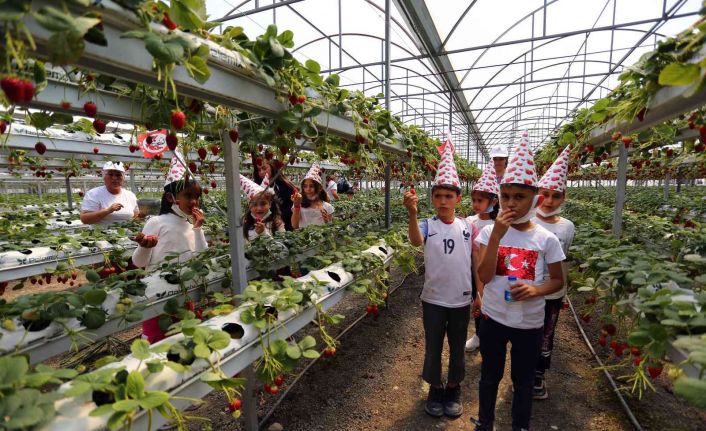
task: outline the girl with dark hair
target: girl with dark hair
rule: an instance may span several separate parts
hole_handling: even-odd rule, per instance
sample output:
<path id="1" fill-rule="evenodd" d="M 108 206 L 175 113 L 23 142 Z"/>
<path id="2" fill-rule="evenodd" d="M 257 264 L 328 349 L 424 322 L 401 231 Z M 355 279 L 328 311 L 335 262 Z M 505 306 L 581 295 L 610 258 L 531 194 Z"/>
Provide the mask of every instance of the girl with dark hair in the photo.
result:
<path id="1" fill-rule="evenodd" d="M 177 261 L 184 262 L 191 258 L 192 254 L 198 251 L 205 250 L 208 246 L 202 227 L 205 219 L 203 213 L 199 208 L 199 202 L 201 195 L 201 188 L 196 181 L 185 176 L 186 170 L 174 156 L 171 165 L 164 188 L 159 215 L 148 220 L 145 224 L 142 231 L 133 239 L 139 245 L 133 254 L 132 261 L 137 267 L 146 268 L 153 268 L 158 265 L 170 254 L 175 252 L 180 253 Z M 143 322 L 143 334 L 151 344 L 164 338 L 164 332 L 159 326 L 158 317 Z"/>
<path id="2" fill-rule="evenodd" d="M 471 194 L 472 202 L 472 208 L 475 215 L 467 217 L 466 221 L 475 226 L 479 231 L 488 226 L 493 225 L 498 214 L 499 210 L 499 198 L 500 190 L 493 165 L 487 165 L 481 177 L 476 183 Z M 466 351 L 475 351 L 480 345 L 480 339 L 478 335 L 480 324 L 480 307 L 476 305 L 473 310 L 475 329 L 475 334 L 471 338 L 467 340 L 465 347 Z M 479 289 L 483 289 L 478 287 L 479 282 L 474 279 L 472 293 L 474 300 L 477 298 Z M 481 304 L 477 300 L 474 304 Z"/>
<path id="3" fill-rule="evenodd" d="M 293 205 L 292 196 L 298 188 L 278 169 L 269 162 L 264 159 L 261 164 L 255 166 L 253 178 L 256 184 L 260 184 L 265 177 L 274 179 L 272 187 L 279 203 L 279 207 L 284 226 L 287 231 L 295 230 L 291 224 L 292 214 L 292 209 Z"/>
<path id="4" fill-rule="evenodd" d="M 295 193 L 292 199 L 294 204 L 292 218 L 292 226 L 296 229 L 302 228 L 311 225 L 320 225 L 331 222 L 333 218 L 334 207 L 328 201 L 328 195 L 324 189 L 321 181 L 319 164 L 315 163 L 311 167 L 302 182 L 302 193 Z"/>
<path id="5" fill-rule="evenodd" d="M 261 235 L 273 236 L 275 232 L 284 232 L 285 228 L 284 223 L 279 213 L 279 209 L 276 201 L 277 199 L 272 190 L 267 188 L 269 182 L 267 176 L 261 186 L 241 175 L 240 178 L 241 189 L 245 192 L 248 198 L 248 202 L 249 212 L 243 216 L 243 234 L 249 242 Z"/>

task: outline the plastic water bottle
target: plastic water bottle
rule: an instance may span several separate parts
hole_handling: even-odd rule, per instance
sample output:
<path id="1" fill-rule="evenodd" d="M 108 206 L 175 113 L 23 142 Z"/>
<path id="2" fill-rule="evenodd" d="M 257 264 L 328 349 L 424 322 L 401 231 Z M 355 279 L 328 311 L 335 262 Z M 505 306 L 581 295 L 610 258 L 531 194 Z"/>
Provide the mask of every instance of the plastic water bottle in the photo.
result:
<path id="1" fill-rule="evenodd" d="M 523 301 L 516 301 L 512 299 L 511 290 L 511 286 L 517 282 L 517 277 L 513 276 L 508 276 L 507 280 L 507 284 L 504 293 L 504 298 L 506 302 L 506 316 L 508 323 L 513 324 L 518 324 L 522 322 L 523 318 Z"/>

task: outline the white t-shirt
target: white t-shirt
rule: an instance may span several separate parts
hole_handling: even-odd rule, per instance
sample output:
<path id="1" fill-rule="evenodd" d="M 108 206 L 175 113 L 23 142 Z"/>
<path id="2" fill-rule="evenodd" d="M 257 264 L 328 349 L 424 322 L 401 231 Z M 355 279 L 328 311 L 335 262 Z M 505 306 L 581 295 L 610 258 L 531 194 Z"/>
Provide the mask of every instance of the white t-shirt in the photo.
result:
<path id="1" fill-rule="evenodd" d="M 335 198 L 333 194 L 333 191 L 337 191 L 337 184 L 335 181 L 331 180 L 327 183 L 326 187 L 326 191 L 328 195 L 330 200 L 335 200 Z"/>
<path id="2" fill-rule="evenodd" d="M 194 229 L 192 225 L 182 217 L 169 213 L 150 218 L 145 224 L 142 231 L 145 235 L 155 235 L 159 238 L 156 246 L 152 248 L 137 247 L 132 256 L 133 262 L 136 266 L 151 269 L 162 262 L 169 253 L 176 252 L 180 253 L 179 262 L 183 262 L 189 259 L 195 251 L 205 250 L 208 246 L 202 229 Z"/>
<path id="3" fill-rule="evenodd" d="M 470 223 L 474 225 L 480 230 L 482 230 L 485 226 L 494 225 L 495 221 L 492 219 L 484 220 L 480 219 L 478 215 L 473 215 L 466 218 L 466 220 Z"/>
<path id="4" fill-rule="evenodd" d="M 573 241 L 575 230 L 575 226 L 570 220 L 560 217 L 558 223 L 548 223 L 536 217 L 531 220 L 537 224 L 543 227 L 554 234 L 558 238 L 563 250 L 564 254 L 568 256 L 569 249 Z M 545 299 L 559 299 L 564 297 L 567 291 L 567 287 L 565 284 L 560 291 L 545 296 Z M 548 269 L 545 270 L 548 274 Z"/>
<path id="5" fill-rule="evenodd" d="M 115 203 L 120 203 L 124 207 L 120 210 L 109 214 L 96 224 L 109 225 L 113 223 L 125 221 L 132 219 L 135 211 L 138 207 L 137 203 L 137 199 L 134 193 L 121 187 L 121 191 L 117 196 L 110 193 L 105 186 L 100 186 L 89 190 L 85 195 L 81 205 L 81 211 L 87 211 L 92 212 L 104 209 L 109 207 Z"/>
<path id="6" fill-rule="evenodd" d="M 454 308 L 466 306 L 472 303 L 472 236 L 471 225 L 461 218 L 455 218 L 453 223 L 448 224 L 435 217 L 420 222 L 420 229 L 424 237 L 425 282 L 420 298 L 425 302 L 445 307 Z"/>
<path id="7" fill-rule="evenodd" d="M 544 313 L 545 299 L 542 297 L 521 301 L 524 316 L 519 324 L 510 324 L 507 318 L 508 305 L 504 298 L 504 293 L 508 283 L 507 276 L 516 276 L 519 282 L 534 285 L 542 284 L 545 279 L 546 264 L 564 261 L 565 257 L 560 244 L 555 235 L 537 224 L 533 229 L 523 232 L 511 227 L 500 241 L 497 258 L 495 275 L 491 281 L 484 286 L 482 302 L 482 312 L 494 320 L 504 325 L 520 329 L 528 329 L 541 328 L 544 323 Z M 480 244 L 487 246 L 493 227 L 488 225 L 480 233 L 476 241 Z"/>
<path id="8" fill-rule="evenodd" d="M 321 213 L 321 210 L 316 208 L 310 207 L 306 208 L 302 207 L 300 211 L 300 216 L 299 227 L 302 228 L 311 225 L 321 225 L 326 224 Z M 322 202 L 324 210 L 329 214 L 334 214 L 334 206 L 327 202 Z"/>

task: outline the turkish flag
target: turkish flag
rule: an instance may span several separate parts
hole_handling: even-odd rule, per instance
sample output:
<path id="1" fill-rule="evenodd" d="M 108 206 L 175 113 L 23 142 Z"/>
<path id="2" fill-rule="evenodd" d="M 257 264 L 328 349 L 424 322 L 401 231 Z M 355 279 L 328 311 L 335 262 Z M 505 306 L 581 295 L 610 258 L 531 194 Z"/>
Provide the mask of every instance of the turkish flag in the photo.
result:
<path id="1" fill-rule="evenodd" d="M 498 251 L 496 271 L 496 275 L 503 276 L 515 276 L 519 279 L 535 281 L 535 271 L 538 258 L 538 251 L 517 247 L 499 246 Z"/>
<path id="2" fill-rule="evenodd" d="M 162 130 L 151 131 L 137 136 L 139 146 L 142 151 L 145 158 L 152 158 L 157 155 L 160 155 L 169 149 L 168 148 L 166 143 L 167 129 L 160 129 Z M 146 139 L 151 136 L 151 139 Z"/>

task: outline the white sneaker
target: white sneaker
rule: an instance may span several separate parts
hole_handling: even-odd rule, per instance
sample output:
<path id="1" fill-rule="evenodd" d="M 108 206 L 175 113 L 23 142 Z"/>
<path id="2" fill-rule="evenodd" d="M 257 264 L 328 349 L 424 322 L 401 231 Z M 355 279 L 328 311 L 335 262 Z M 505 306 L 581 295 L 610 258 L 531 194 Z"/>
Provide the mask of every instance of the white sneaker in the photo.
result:
<path id="1" fill-rule="evenodd" d="M 468 353 L 469 352 L 476 350 L 479 346 L 480 344 L 480 340 L 478 336 L 474 335 L 471 339 L 467 340 L 466 344 L 465 345 L 465 349 Z"/>

